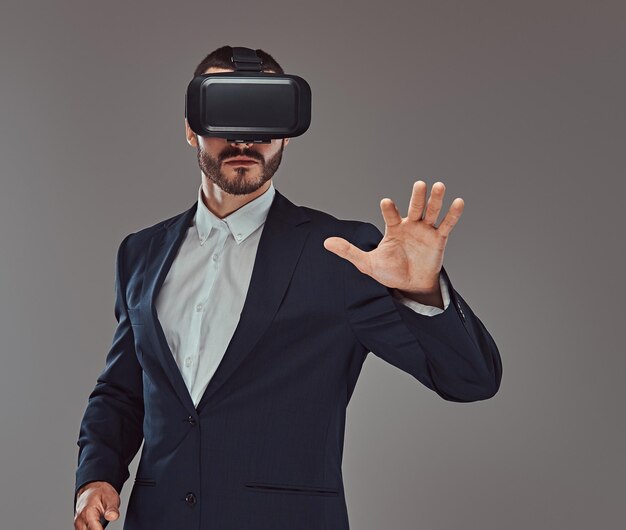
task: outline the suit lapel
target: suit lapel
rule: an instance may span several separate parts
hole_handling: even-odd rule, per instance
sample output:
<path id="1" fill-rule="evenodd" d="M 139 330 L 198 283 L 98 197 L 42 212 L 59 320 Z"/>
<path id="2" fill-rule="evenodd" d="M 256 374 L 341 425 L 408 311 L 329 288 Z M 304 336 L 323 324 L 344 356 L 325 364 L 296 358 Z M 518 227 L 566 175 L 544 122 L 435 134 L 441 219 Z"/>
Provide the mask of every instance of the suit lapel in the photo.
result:
<path id="1" fill-rule="evenodd" d="M 191 223 L 197 207 L 197 201 L 190 208 L 179 216 L 164 222 L 151 239 L 148 246 L 141 299 L 142 311 L 146 316 L 146 322 L 147 330 L 157 357 L 178 397 L 188 410 L 193 411 L 194 405 L 167 341 L 158 318 L 154 302 L 185 236 L 188 227 Z"/>
<path id="2" fill-rule="evenodd" d="M 275 195 L 263 228 L 256 255 L 249 287 L 238 324 L 221 361 L 196 409 L 167 342 L 155 308 L 155 301 L 196 211 L 197 202 L 181 215 L 163 223 L 162 228 L 150 239 L 143 286 L 142 302 L 157 354 L 176 393 L 191 414 L 199 412 L 248 355 L 270 324 L 281 303 L 309 232 L 305 224 L 309 219 L 304 210 L 295 205 L 275 189 Z"/>

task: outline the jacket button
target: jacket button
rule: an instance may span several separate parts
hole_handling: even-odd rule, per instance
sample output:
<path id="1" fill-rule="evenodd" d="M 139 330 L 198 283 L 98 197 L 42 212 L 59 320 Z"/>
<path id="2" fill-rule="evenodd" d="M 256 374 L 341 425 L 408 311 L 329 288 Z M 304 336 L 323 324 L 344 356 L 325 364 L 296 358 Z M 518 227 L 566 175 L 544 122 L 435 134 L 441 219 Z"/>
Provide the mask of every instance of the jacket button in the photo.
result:
<path id="1" fill-rule="evenodd" d="M 190 415 L 187 419 L 187 420 L 191 425 L 195 425 L 196 424 L 196 420 Z"/>
<path id="2" fill-rule="evenodd" d="M 194 494 L 190 492 L 186 495 L 185 499 L 187 503 L 191 505 L 195 505 L 196 501 L 196 498 Z"/>

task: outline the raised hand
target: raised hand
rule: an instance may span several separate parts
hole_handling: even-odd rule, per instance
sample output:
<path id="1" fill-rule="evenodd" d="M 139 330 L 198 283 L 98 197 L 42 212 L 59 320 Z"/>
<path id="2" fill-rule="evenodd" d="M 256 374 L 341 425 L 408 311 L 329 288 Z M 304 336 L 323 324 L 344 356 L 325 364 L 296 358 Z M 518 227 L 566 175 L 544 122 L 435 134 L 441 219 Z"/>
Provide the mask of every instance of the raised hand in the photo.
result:
<path id="1" fill-rule="evenodd" d="M 449 235 L 461 216 L 464 206 L 463 198 L 455 198 L 439 227 L 434 227 L 442 207 L 446 186 L 441 182 L 434 182 L 430 198 L 426 204 L 426 195 L 427 187 L 425 181 L 419 180 L 414 183 L 406 217 L 402 218 L 393 200 L 386 198 L 382 199 L 380 205 L 385 224 L 384 235 L 377 248 L 367 252 L 363 251 L 343 238 L 331 237 L 324 240 L 324 248 L 349 261 L 363 273 L 368 275 L 389 288 L 396 288 L 408 296 L 413 295 L 431 294 L 439 291 L 439 275 L 443 262 L 444 252 Z"/>

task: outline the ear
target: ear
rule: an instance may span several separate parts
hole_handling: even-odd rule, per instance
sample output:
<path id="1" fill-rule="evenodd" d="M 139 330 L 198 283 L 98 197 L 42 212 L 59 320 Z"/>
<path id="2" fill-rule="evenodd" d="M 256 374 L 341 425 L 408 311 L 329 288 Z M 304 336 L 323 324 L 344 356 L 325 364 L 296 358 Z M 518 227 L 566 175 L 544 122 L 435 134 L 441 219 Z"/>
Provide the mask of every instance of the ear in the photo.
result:
<path id="1" fill-rule="evenodd" d="M 187 143 L 191 146 L 195 148 L 199 147 L 198 146 L 198 141 L 197 136 L 194 132 L 190 127 L 187 118 L 185 118 L 185 131 Z"/>
<path id="2" fill-rule="evenodd" d="M 286 137 L 288 138 L 283 139 L 285 140 L 284 145 L 286 146 L 289 142 L 290 138 Z"/>

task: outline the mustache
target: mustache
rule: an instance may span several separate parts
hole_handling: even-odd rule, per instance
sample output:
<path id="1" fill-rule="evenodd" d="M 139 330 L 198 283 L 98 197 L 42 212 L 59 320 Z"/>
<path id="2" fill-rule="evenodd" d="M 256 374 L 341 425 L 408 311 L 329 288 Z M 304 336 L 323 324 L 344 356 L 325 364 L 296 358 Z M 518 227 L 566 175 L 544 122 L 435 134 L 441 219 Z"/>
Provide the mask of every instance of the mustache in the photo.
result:
<path id="1" fill-rule="evenodd" d="M 257 161 L 262 161 L 258 154 L 252 151 L 224 151 L 220 157 L 222 161 L 226 159 L 238 157 L 245 157 L 250 158 Z"/>

